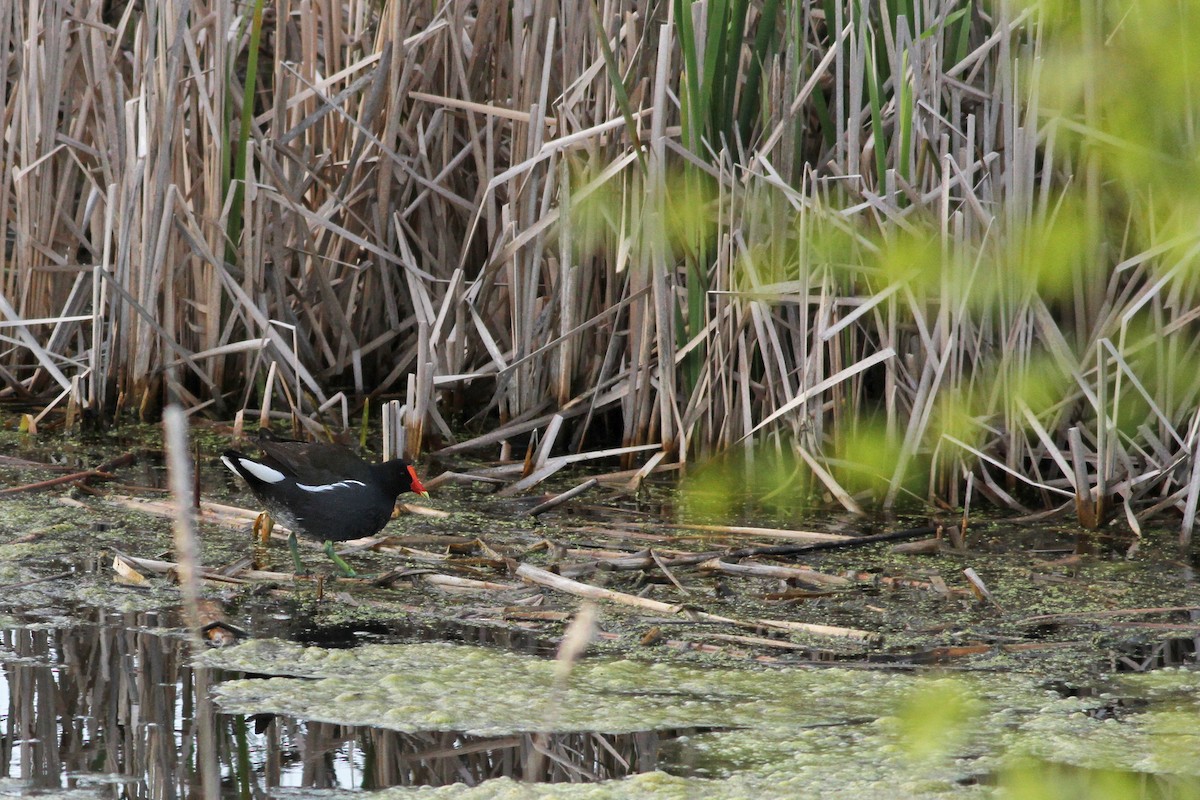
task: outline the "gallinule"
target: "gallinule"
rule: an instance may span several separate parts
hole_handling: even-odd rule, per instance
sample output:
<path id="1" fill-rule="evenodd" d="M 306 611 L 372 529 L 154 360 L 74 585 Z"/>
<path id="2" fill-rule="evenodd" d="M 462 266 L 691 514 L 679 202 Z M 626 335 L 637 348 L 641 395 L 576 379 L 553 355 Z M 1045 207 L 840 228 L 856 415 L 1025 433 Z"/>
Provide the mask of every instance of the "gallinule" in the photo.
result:
<path id="1" fill-rule="evenodd" d="M 293 530 L 288 542 L 299 573 L 301 568 L 295 534 L 324 541 L 326 553 L 348 577 L 355 573 L 334 551 L 333 543 L 372 535 L 382 529 L 390 519 L 397 497 L 407 491 L 429 497 L 411 463 L 400 458 L 375 465 L 364 461 L 347 448 L 336 444 L 310 443 L 279 438 L 263 429 L 257 442 L 264 455 L 256 460 L 232 449 L 224 452 L 221 462 L 243 479 L 272 516 Z"/>

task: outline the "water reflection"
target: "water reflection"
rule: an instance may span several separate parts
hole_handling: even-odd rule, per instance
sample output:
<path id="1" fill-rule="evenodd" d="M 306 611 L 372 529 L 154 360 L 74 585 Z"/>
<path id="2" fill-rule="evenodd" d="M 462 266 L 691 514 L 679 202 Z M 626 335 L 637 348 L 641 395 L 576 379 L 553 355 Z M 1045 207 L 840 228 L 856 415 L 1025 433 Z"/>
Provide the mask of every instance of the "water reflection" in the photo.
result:
<path id="1" fill-rule="evenodd" d="M 89 620 L 71 627 L 34 626 L 4 630 L 0 637 L 0 710 L 0 777 L 20 779 L 32 788 L 101 787 L 102 793 L 124 798 L 182 798 L 200 796 L 197 764 L 216 762 L 224 796 L 264 797 L 277 787 L 375 789 L 398 785 L 474 784 L 498 776 L 541 781 L 595 781 L 658 768 L 677 748 L 669 743 L 692 730 L 649 731 L 621 734 L 524 734 L 500 737 L 476 737 L 449 731 L 411 733 L 266 715 L 250 717 L 215 713 L 207 697 L 209 684 L 244 675 L 189 667 L 187 639 L 160 626 L 167 622 L 156 613 L 109 615 L 93 610 Z M 212 719 L 211 736 L 200 736 L 198 720 Z"/>
<path id="2" fill-rule="evenodd" d="M 1109 650 L 1110 670 L 1116 672 L 1147 672 L 1163 668 L 1195 665 L 1200 647 L 1200 635 L 1191 637 L 1175 637 L 1150 641 L 1132 640 L 1119 649 Z"/>

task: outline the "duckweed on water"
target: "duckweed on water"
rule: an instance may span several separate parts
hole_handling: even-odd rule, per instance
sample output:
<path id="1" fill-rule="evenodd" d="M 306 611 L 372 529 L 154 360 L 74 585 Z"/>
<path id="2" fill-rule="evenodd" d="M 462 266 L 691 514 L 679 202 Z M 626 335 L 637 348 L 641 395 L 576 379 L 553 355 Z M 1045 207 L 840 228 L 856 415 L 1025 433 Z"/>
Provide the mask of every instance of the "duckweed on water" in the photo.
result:
<path id="1" fill-rule="evenodd" d="M 688 739 L 690 778 L 648 775 L 581 789 L 491 781 L 463 797 L 645 796 L 784 796 L 820 785 L 822 797 L 869 797 L 883 790 L 904 797 L 988 795 L 993 789 L 969 785 L 981 776 L 1002 772 L 1009 755 L 1030 756 L 1067 765 L 1200 777 L 1200 769 L 1181 739 L 1200 724 L 1196 709 L 1147 707 L 1114 720 L 1091 712 L 1113 698 L 1062 697 L 1026 674 L 991 674 L 949 678 L 838 669 L 743 670 L 590 658 L 577 665 L 564 692 L 552 693 L 554 663 L 533 657 L 453 644 L 368 645 L 349 650 L 330 650 L 262 639 L 200 657 L 203 664 L 276 677 L 230 681 L 217 687 L 221 709 L 234 713 L 274 712 L 326 721 L 374 725 L 404 731 L 460 731 L 480 735 L 506 735 L 543 729 L 558 732 L 624 732 L 690 727 L 717 728 Z M 912 738 L 930 729 L 925 715 L 937 715 L 951 697 L 957 733 L 932 746 L 913 747 Z M 1164 684 L 1163 695 L 1196 697 L 1197 676 Z M 389 791 L 393 796 L 442 796 L 433 789 Z"/>

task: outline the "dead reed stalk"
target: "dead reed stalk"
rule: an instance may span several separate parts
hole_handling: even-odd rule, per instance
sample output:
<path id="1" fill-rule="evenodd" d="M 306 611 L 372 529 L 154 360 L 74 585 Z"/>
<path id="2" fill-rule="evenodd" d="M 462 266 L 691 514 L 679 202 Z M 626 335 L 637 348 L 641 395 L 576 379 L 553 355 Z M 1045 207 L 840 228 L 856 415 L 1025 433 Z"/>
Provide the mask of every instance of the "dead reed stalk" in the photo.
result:
<path id="1" fill-rule="evenodd" d="M 874 473 L 874 496 L 888 508 L 910 495 L 959 503 L 965 474 L 989 500 L 1009 506 L 1073 495 L 1095 525 L 1120 506 L 1132 522 L 1147 508 L 1179 507 L 1189 539 L 1200 492 L 1195 461 L 1200 370 L 1170 370 L 1196 361 L 1195 232 L 1160 215 L 1139 216 L 1138 197 L 1102 208 L 1110 162 L 1087 148 L 1105 121 L 1092 105 L 1076 114 L 1044 111 L 1040 70 L 1074 28 L 1030 8 L 937 1 L 886 5 L 831 2 L 721 4 L 453 2 L 183 2 L 84 4 L 55 0 L 0 9 L 0 232 L 0 377 L 4 395 L 108 415 L 176 402 L 228 417 L 239 410 L 312 418 L 343 397 L 403 400 L 388 433 L 407 450 L 456 442 L 464 426 L 488 420 L 515 436 L 560 420 L 554 450 L 576 454 L 589 445 L 651 446 L 680 460 L 753 445 L 795 454 L 820 490 L 857 512 L 859 494 L 842 465 L 865 462 L 850 444 L 870 440 L 889 457 Z M 1098 58 L 1123 29 L 1108 19 L 1104 0 L 1086 2 L 1096 26 L 1079 39 Z M 1193 136 L 1196 109 L 1187 105 L 1174 129 Z M 1052 389 L 1053 400 L 1031 401 L 1032 375 Z"/>

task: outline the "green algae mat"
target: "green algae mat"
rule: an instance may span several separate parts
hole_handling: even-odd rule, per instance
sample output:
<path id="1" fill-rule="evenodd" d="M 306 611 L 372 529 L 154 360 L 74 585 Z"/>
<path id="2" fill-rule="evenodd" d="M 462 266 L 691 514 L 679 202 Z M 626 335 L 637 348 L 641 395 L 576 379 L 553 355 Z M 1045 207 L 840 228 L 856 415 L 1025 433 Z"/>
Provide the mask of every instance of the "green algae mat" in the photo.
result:
<path id="1" fill-rule="evenodd" d="M 443 643 L 377 644 L 336 651 L 267 639 L 202 654 L 199 664 L 263 676 L 223 682 L 216 689 L 217 704 L 227 713 L 277 713 L 336 723 L 368 724 L 407 732 L 441 730 L 491 736 L 538 732 L 625 732 L 693 728 L 679 761 L 655 772 L 584 787 L 489 781 L 463 795 L 464 788 L 389 790 L 389 796 L 588 797 L 942 797 L 1009 795 L 1031 781 L 1046 788 L 1077 784 L 1091 791 L 1116 791 L 1127 782 L 1157 781 L 1168 792 L 1199 791 L 1200 674 L 1179 668 L 1123 677 L 1095 697 L 1065 696 L 1060 689 L 1022 673 L 976 673 L 934 676 L 833 668 L 739 669 L 586 657 L 564 676 L 555 661 L 483 648 Z M 1127 695 L 1146 699 L 1135 708 L 1123 707 Z"/>

